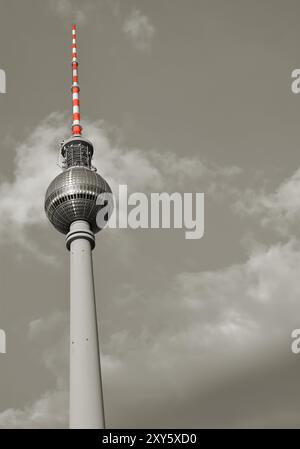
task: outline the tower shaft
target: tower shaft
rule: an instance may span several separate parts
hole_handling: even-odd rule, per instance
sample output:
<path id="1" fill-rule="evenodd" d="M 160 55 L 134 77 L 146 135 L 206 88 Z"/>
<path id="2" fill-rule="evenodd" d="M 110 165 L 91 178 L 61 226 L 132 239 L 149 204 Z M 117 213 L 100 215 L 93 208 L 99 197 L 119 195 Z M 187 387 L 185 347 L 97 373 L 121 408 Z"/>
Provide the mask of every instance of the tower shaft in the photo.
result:
<path id="1" fill-rule="evenodd" d="M 92 253 L 94 235 L 90 230 L 90 226 L 86 221 L 78 220 L 72 224 L 67 239 L 67 245 L 70 249 L 70 419 L 70 428 L 104 428 L 104 412 L 99 349 L 93 272 Z"/>

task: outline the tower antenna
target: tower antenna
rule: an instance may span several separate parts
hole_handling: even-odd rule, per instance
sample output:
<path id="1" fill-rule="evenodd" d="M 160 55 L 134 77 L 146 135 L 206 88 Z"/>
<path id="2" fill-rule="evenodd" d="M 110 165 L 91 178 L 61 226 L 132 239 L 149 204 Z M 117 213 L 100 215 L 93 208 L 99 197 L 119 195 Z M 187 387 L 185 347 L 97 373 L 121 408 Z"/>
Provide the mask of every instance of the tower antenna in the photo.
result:
<path id="1" fill-rule="evenodd" d="M 78 82 L 78 63 L 77 54 L 76 31 L 76 25 L 72 23 L 72 89 L 71 87 L 72 93 L 72 135 L 81 136 L 82 130 L 80 123 L 80 101 L 79 96 L 80 88 Z"/>

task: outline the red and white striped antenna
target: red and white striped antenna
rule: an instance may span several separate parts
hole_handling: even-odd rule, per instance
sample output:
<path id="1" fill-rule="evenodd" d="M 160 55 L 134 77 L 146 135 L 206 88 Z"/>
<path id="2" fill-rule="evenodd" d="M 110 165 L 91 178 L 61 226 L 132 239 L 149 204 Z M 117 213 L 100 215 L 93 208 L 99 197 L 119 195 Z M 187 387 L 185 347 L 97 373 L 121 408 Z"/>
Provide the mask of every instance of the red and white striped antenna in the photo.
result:
<path id="1" fill-rule="evenodd" d="M 82 128 L 80 124 L 80 107 L 79 92 L 80 90 L 78 82 L 78 63 L 77 56 L 76 33 L 76 25 L 72 23 L 72 110 L 72 119 L 73 117 L 72 126 L 72 135 L 81 136 Z"/>

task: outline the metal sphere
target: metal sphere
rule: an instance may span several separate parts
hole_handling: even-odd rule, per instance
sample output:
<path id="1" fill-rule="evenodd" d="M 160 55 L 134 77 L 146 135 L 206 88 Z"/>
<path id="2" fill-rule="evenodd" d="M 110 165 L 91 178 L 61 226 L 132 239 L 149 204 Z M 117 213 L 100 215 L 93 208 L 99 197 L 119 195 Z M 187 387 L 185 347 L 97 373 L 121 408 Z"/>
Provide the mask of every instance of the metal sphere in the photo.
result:
<path id="1" fill-rule="evenodd" d="M 77 220 L 84 220 L 90 223 L 92 232 L 96 233 L 100 230 L 96 222 L 96 217 L 98 212 L 102 207 L 96 204 L 97 196 L 102 193 L 111 193 L 111 190 L 107 182 L 96 172 L 82 166 L 80 167 L 72 167 L 59 174 L 51 183 L 47 190 L 45 200 L 45 211 L 49 220 L 57 230 L 64 234 L 69 232 L 71 223 Z"/>

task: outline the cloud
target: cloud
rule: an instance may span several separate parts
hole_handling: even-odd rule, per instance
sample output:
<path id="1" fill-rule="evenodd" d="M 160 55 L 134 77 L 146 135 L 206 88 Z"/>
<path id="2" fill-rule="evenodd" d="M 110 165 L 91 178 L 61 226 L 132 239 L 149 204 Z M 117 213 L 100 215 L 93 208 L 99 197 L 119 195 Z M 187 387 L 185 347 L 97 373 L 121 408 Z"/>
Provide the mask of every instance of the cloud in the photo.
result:
<path id="1" fill-rule="evenodd" d="M 203 179 L 210 190 L 212 184 L 229 179 L 234 178 L 241 173 L 241 169 L 237 167 L 223 167 L 202 161 L 198 156 L 183 157 L 169 151 L 161 151 L 157 149 L 151 149 L 147 151 L 139 148 L 128 148 L 124 143 L 117 142 L 110 127 L 102 121 L 83 122 L 84 132 L 92 141 L 95 145 L 95 154 L 94 165 L 98 166 L 100 172 L 109 182 L 113 189 L 116 189 L 119 184 L 128 184 L 129 190 L 136 191 L 155 192 L 164 191 L 169 189 L 182 190 L 191 186 L 195 189 L 195 184 Z"/>
<path id="2" fill-rule="evenodd" d="M 282 234 L 286 236 L 297 232 L 300 215 L 300 167 L 293 175 L 281 183 L 275 192 L 268 193 L 264 190 L 258 191 L 251 189 L 246 190 L 243 194 L 239 193 L 239 196 L 236 200 L 234 208 L 237 212 L 244 216 L 253 216 L 259 218 L 262 226 L 266 227 L 270 227 Z"/>
<path id="3" fill-rule="evenodd" d="M 14 144 L 15 157 L 14 169 L 12 180 L 0 182 L 0 243 L 11 241 L 24 251 L 30 253 L 45 263 L 55 264 L 56 260 L 51 251 L 40 248 L 35 239 L 30 236 L 30 229 L 47 231 L 48 224 L 44 211 L 44 196 L 47 188 L 51 181 L 61 170 L 57 165 L 58 157 L 58 144 L 66 134 L 67 126 L 67 120 L 63 114 L 53 113 L 39 124 L 23 142 Z M 238 168 L 224 168 L 206 164 L 197 157 L 181 157 L 169 152 L 160 152 L 156 150 L 146 151 L 135 148 L 129 148 L 115 141 L 110 128 L 102 121 L 83 122 L 84 132 L 93 142 L 95 146 L 95 156 L 94 163 L 116 192 L 119 184 L 127 184 L 131 191 L 157 192 L 172 188 L 176 191 L 187 188 L 194 188 L 195 183 L 201 179 L 205 180 L 207 188 L 220 180 L 229 179 L 240 173 Z"/>
<path id="4" fill-rule="evenodd" d="M 0 428 L 7 429 L 13 428 L 16 429 L 43 428 L 65 428 L 67 424 L 66 421 L 66 413 L 65 413 L 67 401 L 67 395 L 65 391 L 46 392 L 44 395 L 31 405 L 26 407 L 23 409 L 9 409 L 1 413 L 0 414 Z"/>
<path id="5" fill-rule="evenodd" d="M 82 8 L 82 1 L 80 4 L 70 0 L 50 0 L 50 6 L 53 12 L 57 14 L 60 18 L 74 21 L 77 25 L 83 25 L 86 21 L 87 18 L 85 8 L 86 10 L 86 4 Z"/>
<path id="6" fill-rule="evenodd" d="M 65 314 L 61 311 L 56 311 L 46 318 L 46 319 L 41 317 L 30 322 L 29 325 L 29 336 L 30 340 L 36 339 L 43 335 L 53 332 L 58 329 L 64 324 L 65 325 L 66 318 L 67 318 Z"/>
<path id="7" fill-rule="evenodd" d="M 38 348 L 42 348 L 41 357 L 44 367 L 52 373 L 54 380 L 54 384 L 53 388 L 45 392 L 36 400 L 22 408 L 8 409 L 0 413 L 0 428 L 64 428 L 68 427 L 68 399 L 69 395 L 68 390 L 69 355 L 68 318 L 67 314 L 58 310 L 45 317 L 41 317 L 30 322 L 28 326 L 28 337 L 31 343 L 31 347 L 38 352 Z M 103 354 L 101 358 L 102 368 L 109 377 L 114 375 L 115 371 L 120 368 L 120 360 L 111 354 Z"/>
<path id="8" fill-rule="evenodd" d="M 136 48 L 141 51 L 146 51 L 150 49 L 152 39 L 153 39 L 156 30 L 154 26 L 146 15 L 141 13 L 138 9 L 133 9 L 129 15 L 125 20 L 123 26 L 123 30 L 125 34 L 131 41 Z"/>
<path id="9" fill-rule="evenodd" d="M 216 391 L 220 391 L 219 401 L 214 397 L 215 406 L 219 414 L 223 406 L 222 397 L 230 391 L 236 407 L 240 410 L 239 416 L 234 416 L 234 410 L 224 409 L 219 422 L 240 426 L 252 422 L 258 425 L 256 415 L 258 409 L 265 408 L 260 426 L 272 425 L 274 414 L 274 401 L 281 402 L 286 386 L 283 380 L 278 379 L 271 389 L 268 376 L 261 378 L 263 372 L 269 370 L 268 366 L 282 359 L 287 359 L 287 363 L 291 363 L 290 332 L 296 326 L 300 311 L 300 291 L 298 269 L 300 262 L 300 241 L 292 240 L 285 244 L 279 244 L 255 250 L 245 263 L 230 266 L 221 270 L 193 273 L 182 273 L 169 280 L 164 288 L 141 291 L 135 285 L 127 286 L 113 302 L 109 315 L 118 307 L 120 320 L 115 318 L 102 333 L 108 336 L 104 342 L 104 351 L 120 361 L 112 380 L 105 381 L 109 406 L 108 418 L 114 419 L 114 426 L 175 426 L 184 425 L 197 426 L 197 416 L 211 416 L 210 426 L 214 419 L 209 410 L 209 404 Z M 267 404 L 265 395 L 255 398 L 255 404 L 248 409 L 243 407 L 243 394 L 234 396 L 248 376 L 251 371 L 253 376 L 252 385 L 248 387 L 252 392 L 270 390 Z M 297 406 L 295 401 L 277 405 L 282 408 L 282 425 L 294 424 L 290 419 L 289 408 Z M 292 368 L 289 373 L 291 384 L 296 388 L 299 371 Z M 178 416 L 169 419 L 170 409 L 183 410 Z M 189 407 L 188 418 L 184 418 L 184 405 Z"/>
<path id="10" fill-rule="evenodd" d="M 61 136 L 65 131 L 65 127 L 61 125 L 63 121 L 62 115 L 53 113 L 37 127 L 33 131 L 22 143 L 17 143 L 14 148 L 15 154 L 13 180 L 6 180 L 0 183 L 0 219 L 1 243 L 11 241 L 27 252 L 29 252 L 35 257 L 46 263 L 54 263 L 55 259 L 53 255 L 41 251 L 37 244 L 28 234 L 28 229 L 43 226 L 47 223 L 43 208 L 44 196 L 47 186 L 48 180 L 52 179 L 58 172 L 57 161 L 57 154 L 55 150 Z"/>
<path id="11" fill-rule="evenodd" d="M 147 358 L 154 354 L 153 349 L 157 352 L 159 343 L 164 354 L 171 354 L 175 351 L 202 353 L 213 348 L 218 352 L 218 341 L 222 341 L 221 353 L 225 347 L 245 350 L 245 344 L 249 344 L 255 352 L 260 345 L 259 341 L 271 342 L 274 335 L 285 331 L 295 319 L 295 315 L 291 314 L 291 310 L 297 311 L 300 307 L 298 299 L 300 295 L 300 286 L 298 280 L 298 268 L 300 264 L 300 241 L 291 239 L 288 243 L 272 245 L 268 248 L 258 248 L 253 252 L 245 263 L 232 265 L 222 270 L 191 273 L 180 273 L 174 279 L 170 279 L 164 290 L 144 293 L 128 287 L 121 292 L 117 304 L 121 311 L 123 327 L 111 335 L 108 352 L 117 355 L 128 354 L 128 344 L 140 347 L 142 341 L 148 345 Z M 156 359 L 156 364 L 165 363 L 161 352 Z M 139 319 L 143 312 L 147 320 Z M 272 315 L 268 314 L 272 308 Z"/>
<path id="12" fill-rule="evenodd" d="M 0 413 L 0 428 L 63 428 L 67 427 L 68 413 L 68 390 L 67 383 L 68 340 L 67 336 L 68 326 L 68 316 L 60 311 L 55 311 L 47 317 L 42 317 L 29 323 L 28 330 L 28 337 L 31 343 L 31 347 L 36 349 L 38 354 L 38 347 L 42 345 L 41 359 L 45 367 L 52 373 L 54 380 L 54 387 L 44 393 L 36 400 L 22 408 L 16 409 L 8 409 Z M 51 345 L 49 345 L 49 335 L 51 339 Z"/>

